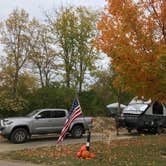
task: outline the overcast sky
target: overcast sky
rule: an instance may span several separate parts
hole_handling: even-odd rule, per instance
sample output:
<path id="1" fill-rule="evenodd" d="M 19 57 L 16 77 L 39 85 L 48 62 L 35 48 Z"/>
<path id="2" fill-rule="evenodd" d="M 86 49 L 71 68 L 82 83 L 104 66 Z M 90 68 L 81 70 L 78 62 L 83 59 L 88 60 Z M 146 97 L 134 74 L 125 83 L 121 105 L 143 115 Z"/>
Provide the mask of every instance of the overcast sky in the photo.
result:
<path id="1" fill-rule="evenodd" d="M 74 5 L 78 6 L 80 5 L 96 9 L 101 9 L 103 8 L 105 4 L 105 0 L 0 0 L 0 21 L 6 19 L 13 10 L 14 9 L 18 8 L 22 8 L 26 10 L 29 13 L 30 17 L 34 17 L 40 20 L 41 22 L 44 18 L 44 12 L 51 11 L 53 11 L 53 9 L 58 8 L 62 6 L 69 6 Z M 0 53 L 2 49 L 1 43 L 0 46 Z"/>
<path id="2" fill-rule="evenodd" d="M 10 13 L 16 8 L 22 8 L 26 10 L 29 13 L 30 17 L 34 17 L 42 21 L 44 18 L 44 12 L 49 11 L 53 11 L 53 9 L 58 8 L 62 6 L 70 6 L 72 5 L 81 6 L 79 5 L 89 7 L 93 9 L 102 9 L 106 3 L 105 0 L 0 0 L 0 21 L 1 21 L 7 18 Z M 101 62 L 101 66 L 105 65 L 109 60 L 103 55 L 103 65 Z M 1 44 L 0 45 L 0 55 L 2 55 L 3 54 L 2 49 L 3 48 Z"/>
<path id="3" fill-rule="evenodd" d="M 40 20 L 43 18 L 43 12 L 45 11 L 52 10 L 61 6 L 65 6 L 76 5 L 76 6 L 81 5 L 86 6 L 92 8 L 98 9 L 99 8 L 103 8 L 105 4 L 105 0 L 0 0 L 0 20 L 5 19 L 8 17 L 9 13 L 11 13 L 13 9 L 18 8 L 22 8 L 26 10 L 30 15 L 31 17 L 35 17 Z"/>

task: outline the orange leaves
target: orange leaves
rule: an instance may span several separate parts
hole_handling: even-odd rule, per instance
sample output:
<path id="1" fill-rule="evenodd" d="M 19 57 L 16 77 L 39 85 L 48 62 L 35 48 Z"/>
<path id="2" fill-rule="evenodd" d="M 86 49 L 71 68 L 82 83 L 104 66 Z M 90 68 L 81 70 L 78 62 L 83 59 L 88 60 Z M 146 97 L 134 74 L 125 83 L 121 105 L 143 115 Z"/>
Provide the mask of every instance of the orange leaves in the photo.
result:
<path id="1" fill-rule="evenodd" d="M 26 158 L 32 158 L 40 161 L 42 159 L 51 160 L 55 159 L 56 160 L 64 157 L 71 156 L 75 153 L 74 148 L 71 146 L 56 146 L 58 147 L 54 146 L 56 147 L 46 147 L 35 149 L 37 148 L 33 148 L 26 150 L 15 152 L 18 154 L 16 155 L 22 156 L 20 157 L 26 156 Z"/>
<path id="2" fill-rule="evenodd" d="M 161 18 L 165 13 L 164 8 L 165 10 L 165 2 L 162 0 L 156 0 L 152 3 L 145 1 L 140 0 L 136 2 L 129 0 L 108 0 L 107 8 L 105 9 L 105 13 L 103 14 L 101 19 L 98 24 L 98 28 L 100 32 L 96 40 L 96 44 L 98 48 L 111 57 L 112 65 L 116 72 L 117 72 L 118 78 L 116 78 L 114 82 L 115 86 L 125 86 L 125 88 L 133 92 L 134 95 L 138 95 L 152 98 L 156 99 L 165 100 L 164 94 L 162 93 L 166 91 L 166 87 L 163 80 L 165 80 L 163 75 L 166 75 L 166 68 L 162 68 L 162 72 L 160 75 L 161 61 L 159 64 L 159 60 L 163 54 L 163 47 L 165 51 L 165 49 L 163 40 L 166 35 L 165 34 L 166 28 L 162 26 L 164 22 Z M 161 30 L 161 25 L 163 28 Z M 165 41 L 166 44 L 166 38 Z"/>

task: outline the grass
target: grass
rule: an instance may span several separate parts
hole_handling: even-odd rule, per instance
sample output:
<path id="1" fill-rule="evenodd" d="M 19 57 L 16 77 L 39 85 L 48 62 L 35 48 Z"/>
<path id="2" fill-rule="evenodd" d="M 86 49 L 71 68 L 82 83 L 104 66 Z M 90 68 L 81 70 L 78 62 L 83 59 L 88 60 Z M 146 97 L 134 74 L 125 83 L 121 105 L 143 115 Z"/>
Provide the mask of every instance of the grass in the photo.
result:
<path id="1" fill-rule="evenodd" d="M 33 149 L 17 151 L 4 154 L 1 154 L 1 157 L 8 159 L 28 161 L 36 163 L 60 166 L 87 166 L 85 165 L 92 166 L 166 166 L 166 135 L 161 135 L 159 136 L 147 136 L 130 139 L 122 140 L 117 140 L 106 143 L 104 142 L 97 142 L 91 144 L 91 150 L 95 155 L 95 159 L 88 160 L 76 158 L 75 155 L 82 145 L 83 144 L 69 145 L 62 145 L 58 146 L 48 147 Z"/>

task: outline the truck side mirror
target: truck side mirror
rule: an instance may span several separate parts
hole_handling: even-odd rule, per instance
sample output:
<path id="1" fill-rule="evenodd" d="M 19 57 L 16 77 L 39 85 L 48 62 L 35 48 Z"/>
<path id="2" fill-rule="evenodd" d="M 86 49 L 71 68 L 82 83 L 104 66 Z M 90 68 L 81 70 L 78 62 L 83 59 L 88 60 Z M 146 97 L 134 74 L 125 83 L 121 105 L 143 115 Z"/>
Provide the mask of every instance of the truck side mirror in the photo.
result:
<path id="1" fill-rule="evenodd" d="M 40 115 L 38 115 L 34 118 L 37 119 L 41 119 L 43 117 Z"/>

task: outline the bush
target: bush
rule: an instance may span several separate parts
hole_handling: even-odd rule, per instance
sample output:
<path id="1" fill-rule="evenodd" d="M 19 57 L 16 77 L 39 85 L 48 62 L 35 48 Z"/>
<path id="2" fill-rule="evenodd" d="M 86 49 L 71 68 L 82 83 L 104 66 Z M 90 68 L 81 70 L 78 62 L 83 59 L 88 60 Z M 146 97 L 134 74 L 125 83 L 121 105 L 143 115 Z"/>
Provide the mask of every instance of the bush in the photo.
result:
<path id="1" fill-rule="evenodd" d="M 83 113 L 85 114 L 83 115 L 96 116 L 102 116 L 106 115 L 106 108 L 104 102 L 100 96 L 98 96 L 98 94 L 96 92 L 92 91 L 88 91 L 86 92 L 82 92 L 79 96 L 80 101 Z"/>
<path id="2" fill-rule="evenodd" d="M 27 96 L 27 100 L 29 101 L 29 109 L 28 111 L 30 112 L 35 109 L 48 108 L 62 108 L 69 109 L 72 103 L 73 97 L 74 99 L 75 91 L 73 89 L 65 88 L 50 88 L 46 87 L 48 88 L 41 88 L 36 91 L 33 93 Z"/>
<path id="3" fill-rule="evenodd" d="M 9 96 L 0 96 L 0 118 L 10 116 L 14 116 L 22 114 L 22 112 L 24 112 L 26 110 L 27 106 L 27 101 L 24 99 L 20 97 L 18 98 L 12 98 Z"/>
<path id="4" fill-rule="evenodd" d="M 27 93 L 24 99 L 17 100 L 14 99 L 10 100 L 6 98 L 5 100 L 0 100 L 3 101 L 3 108 L 1 102 L 0 105 L 0 111 L 1 117 L 12 116 L 18 116 L 25 115 L 30 112 L 31 112 L 36 109 L 49 108 L 63 108 L 68 110 L 71 108 L 75 95 L 75 90 L 70 88 L 61 87 L 57 88 L 53 87 L 44 87 L 46 88 L 42 88 L 38 89 L 32 93 Z M 102 116 L 106 115 L 107 111 L 105 106 L 105 102 L 104 102 L 102 97 L 98 95 L 95 91 L 86 91 L 79 94 L 78 95 L 78 96 L 83 113 L 84 116 Z M 7 103 L 5 102 L 8 101 Z"/>
<path id="5" fill-rule="evenodd" d="M 69 110 L 71 107 L 73 100 L 75 96 L 75 91 L 74 89 L 66 88 L 42 88 L 40 89 L 39 89 L 35 92 L 27 97 L 28 103 L 29 101 L 29 107 L 28 112 L 30 112 L 35 109 L 46 108 L 63 108 Z M 87 91 L 89 92 L 83 92 L 78 95 L 78 96 L 82 110 L 84 115 L 95 116 L 107 115 L 106 114 L 106 109 L 104 104 L 102 100 L 96 93 L 92 91 Z"/>

